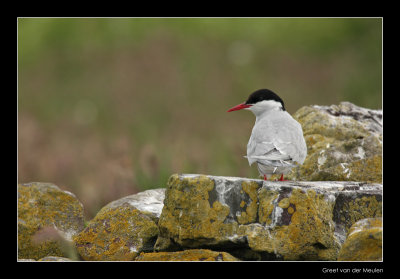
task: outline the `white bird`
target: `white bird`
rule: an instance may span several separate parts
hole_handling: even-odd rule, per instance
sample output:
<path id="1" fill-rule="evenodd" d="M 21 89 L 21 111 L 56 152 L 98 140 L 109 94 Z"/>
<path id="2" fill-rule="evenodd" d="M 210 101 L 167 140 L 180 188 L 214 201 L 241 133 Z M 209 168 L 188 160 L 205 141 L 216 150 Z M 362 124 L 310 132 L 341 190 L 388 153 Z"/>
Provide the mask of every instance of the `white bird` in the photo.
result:
<path id="1" fill-rule="evenodd" d="M 244 109 L 252 111 L 256 118 L 255 124 L 252 131 L 247 147 L 247 157 L 250 167 L 253 163 L 257 163 L 258 170 L 261 176 L 266 180 L 273 174 L 281 174 L 279 181 L 283 181 L 283 175 L 288 173 L 294 167 L 304 162 L 307 154 L 307 147 L 305 142 L 301 125 L 285 110 L 284 103 L 280 97 L 270 90 L 266 89 L 261 89 L 252 93 L 248 98 L 246 102 L 238 105 L 228 110 L 228 112 Z"/>

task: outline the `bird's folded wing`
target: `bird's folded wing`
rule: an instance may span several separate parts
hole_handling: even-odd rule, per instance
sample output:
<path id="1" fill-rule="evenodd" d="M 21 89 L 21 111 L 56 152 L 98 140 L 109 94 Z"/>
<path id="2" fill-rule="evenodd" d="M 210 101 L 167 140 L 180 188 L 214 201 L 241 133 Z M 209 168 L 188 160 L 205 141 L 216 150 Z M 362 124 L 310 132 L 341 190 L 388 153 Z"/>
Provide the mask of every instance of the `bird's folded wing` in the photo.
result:
<path id="1" fill-rule="evenodd" d="M 291 156 L 285 152 L 285 143 L 277 143 L 279 144 L 272 142 L 258 142 L 255 147 L 254 152 L 250 157 L 254 159 L 267 160 L 290 160 Z M 286 145 L 290 146 L 290 144 L 286 142 Z"/>

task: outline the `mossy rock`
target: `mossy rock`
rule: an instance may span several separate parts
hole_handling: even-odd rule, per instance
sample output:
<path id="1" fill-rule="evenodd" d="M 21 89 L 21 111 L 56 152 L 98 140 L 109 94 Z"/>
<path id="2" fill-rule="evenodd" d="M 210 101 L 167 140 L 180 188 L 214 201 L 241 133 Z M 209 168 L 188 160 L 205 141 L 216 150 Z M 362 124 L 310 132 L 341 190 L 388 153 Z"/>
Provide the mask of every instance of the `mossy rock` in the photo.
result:
<path id="1" fill-rule="evenodd" d="M 191 249 L 189 250 L 174 252 L 161 252 L 145 253 L 141 253 L 136 259 L 136 261 L 240 261 L 228 253 L 224 252 L 219 252 L 213 251 L 206 249 Z"/>
<path id="2" fill-rule="evenodd" d="M 74 237 L 75 244 L 80 256 L 83 260 L 100 261 L 132 261 L 141 251 L 153 251 L 154 244 L 158 235 L 158 228 L 152 217 L 143 213 L 127 202 L 113 206 L 107 206 L 99 211 L 95 218 L 91 220 L 83 231 Z"/>
<path id="3" fill-rule="evenodd" d="M 80 232 L 84 226 L 84 217 L 83 206 L 79 200 L 70 192 L 61 190 L 58 186 L 50 183 L 33 182 L 18 184 L 18 258 L 39 259 L 47 256 L 74 257 L 74 252 L 70 249 L 72 237 Z"/>
<path id="4" fill-rule="evenodd" d="M 379 217 L 382 211 L 382 185 L 357 182 L 331 182 L 267 181 L 234 177 L 176 174 L 168 180 L 164 207 L 158 223 L 160 231 L 155 247 L 157 252 L 170 252 L 188 249 L 209 249 L 228 252 L 241 260 L 336 260 L 341 246 L 351 225 L 362 218 Z"/>
<path id="5" fill-rule="evenodd" d="M 349 230 L 347 238 L 342 247 L 339 254 L 338 261 L 382 261 L 382 218 L 367 218 L 359 221 L 354 224 Z"/>
<path id="6" fill-rule="evenodd" d="M 302 126 L 304 136 L 307 144 L 308 154 L 303 164 L 299 167 L 293 169 L 291 173 L 287 175 L 287 179 L 294 180 L 317 181 L 361 181 L 373 183 L 382 183 L 382 111 L 362 108 L 348 102 L 343 102 L 338 105 L 326 106 L 309 106 L 303 107 L 296 112 L 293 116 Z"/>

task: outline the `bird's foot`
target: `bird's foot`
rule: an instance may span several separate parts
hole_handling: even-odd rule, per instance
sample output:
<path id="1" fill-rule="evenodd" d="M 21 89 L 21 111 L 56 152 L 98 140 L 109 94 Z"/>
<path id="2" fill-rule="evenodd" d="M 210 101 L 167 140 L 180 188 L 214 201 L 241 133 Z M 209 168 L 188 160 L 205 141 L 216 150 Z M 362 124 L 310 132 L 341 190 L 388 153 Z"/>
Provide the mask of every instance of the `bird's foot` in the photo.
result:
<path id="1" fill-rule="evenodd" d="M 280 181 L 287 181 L 289 180 L 285 180 L 283 177 L 283 174 L 282 174 L 279 180 Z"/>

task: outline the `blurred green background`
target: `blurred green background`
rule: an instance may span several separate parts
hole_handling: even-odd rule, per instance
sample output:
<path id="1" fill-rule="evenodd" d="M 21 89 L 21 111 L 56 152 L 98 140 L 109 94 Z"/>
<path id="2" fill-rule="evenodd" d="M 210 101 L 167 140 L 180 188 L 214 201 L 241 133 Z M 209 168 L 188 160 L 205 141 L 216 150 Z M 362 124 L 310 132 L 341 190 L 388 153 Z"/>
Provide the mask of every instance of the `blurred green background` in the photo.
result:
<path id="1" fill-rule="evenodd" d="M 302 18 L 187 18 L 183 19 L 155 18 L 63 18 L 18 18 L 18 179 L 20 183 L 33 181 L 52 182 L 76 194 L 85 206 L 87 219 L 93 217 L 98 210 L 110 201 L 147 189 L 164 187 L 169 176 L 174 173 L 199 173 L 216 175 L 258 177 L 256 166 L 250 168 L 245 158 L 246 146 L 255 118 L 249 111 L 226 113 L 227 109 L 246 100 L 249 94 L 260 88 L 270 88 L 283 98 L 288 112 L 292 114 L 305 105 L 332 105 L 346 100 L 367 108 L 382 109 L 382 18 L 361 18 L 349 19 L 327 18 L 312 19 Z"/>

